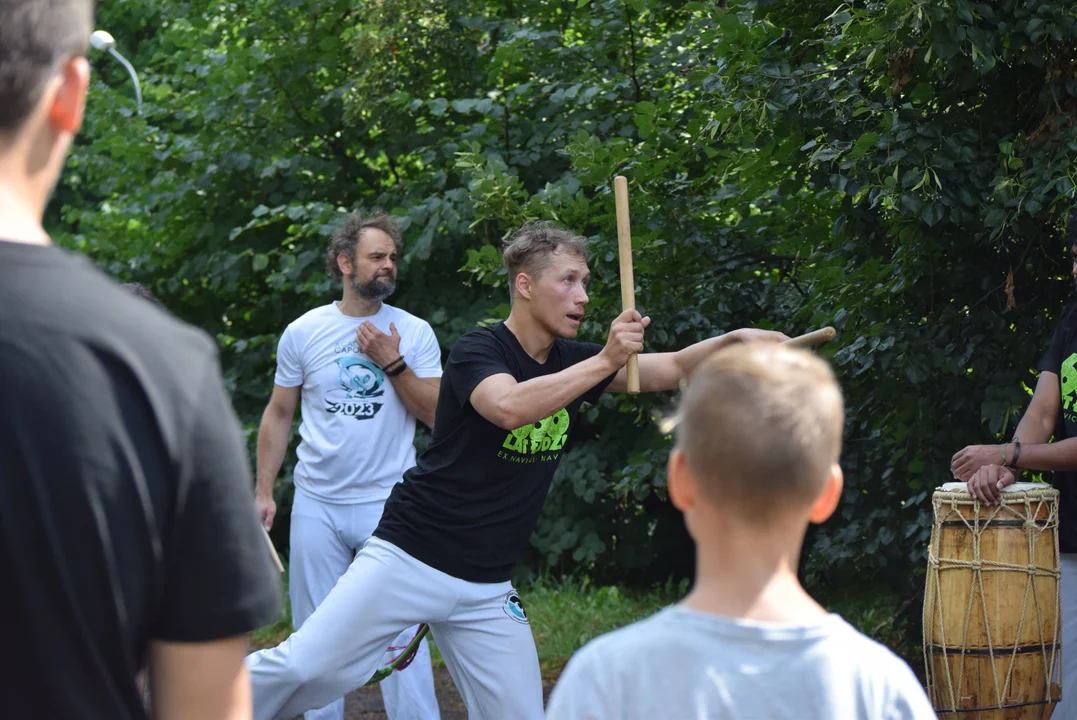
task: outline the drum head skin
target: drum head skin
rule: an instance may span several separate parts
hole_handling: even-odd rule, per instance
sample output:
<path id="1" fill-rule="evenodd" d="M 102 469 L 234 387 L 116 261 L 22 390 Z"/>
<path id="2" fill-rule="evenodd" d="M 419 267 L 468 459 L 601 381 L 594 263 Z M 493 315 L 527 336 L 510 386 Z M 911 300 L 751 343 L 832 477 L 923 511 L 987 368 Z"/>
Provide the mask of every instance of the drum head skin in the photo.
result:
<path id="1" fill-rule="evenodd" d="M 1003 489 L 1003 493 L 1040 490 L 1045 489 L 1052 489 L 1051 485 L 1043 483 L 1015 483 Z M 942 485 L 936 489 L 946 492 L 967 492 L 967 483 L 963 482 L 949 482 Z"/>

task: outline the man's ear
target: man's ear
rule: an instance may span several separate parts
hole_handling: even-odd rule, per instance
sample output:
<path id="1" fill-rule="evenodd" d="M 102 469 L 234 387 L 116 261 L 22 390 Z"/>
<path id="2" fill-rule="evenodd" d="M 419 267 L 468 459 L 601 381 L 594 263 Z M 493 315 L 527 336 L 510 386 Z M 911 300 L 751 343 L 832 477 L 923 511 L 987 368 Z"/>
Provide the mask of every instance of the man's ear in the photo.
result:
<path id="1" fill-rule="evenodd" d="M 338 254 L 336 259 L 338 267 L 344 277 L 349 277 L 352 275 L 353 267 L 352 262 L 345 253 Z"/>
<path id="2" fill-rule="evenodd" d="M 84 115 L 85 101 L 89 83 L 90 69 L 88 61 L 83 57 L 74 57 L 67 60 L 61 68 L 60 72 L 49 85 L 46 91 L 45 101 L 49 104 L 48 116 L 51 124 L 57 132 L 73 135 L 77 133 L 81 127 Z"/>
<path id="3" fill-rule="evenodd" d="M 667 488 L 671 503 L 682 513 L 692 510 L 696 503 L 696 480 L 691 468 L 688 463 L 683 451 L 675 448 L 670 452 L 667 464 Z"/>
<path id="4" fill-rule="evenodd" d="M 812 505 L 809 515 L 809 521 L 814 524 L 820 524 L 826 521 L 835 511 L 840 501 L 843 488 L 843 474 L 839 465 L 835 462 L 831 467 L 826 481 L 821 491 Z"/>
<path id="5" fill-rule="evenodd" d="M 516 296 L 530 300 L 532 295 L 533 289 L 532 280 L 527 273 L 519 272 L 514 281 Z"/>

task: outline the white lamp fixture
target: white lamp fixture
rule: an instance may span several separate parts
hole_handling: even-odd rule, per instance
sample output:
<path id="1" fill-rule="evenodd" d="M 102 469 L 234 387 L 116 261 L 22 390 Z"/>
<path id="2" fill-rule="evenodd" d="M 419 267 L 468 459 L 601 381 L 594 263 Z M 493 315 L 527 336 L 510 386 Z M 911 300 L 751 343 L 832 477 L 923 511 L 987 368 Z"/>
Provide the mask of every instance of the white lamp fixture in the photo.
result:
<path id="1" fill-rule="evenodd" d="M 90 35 L 90 43 L 92 47 L 98 50 L 108 52 L 124 65 L 134 81 L 137 102 L 138 114 L 141 114 L 142 99 L 139 81 L 136 71 L 130 63 L 119 53 L 115 49 L 115 41 L 111 34 L 103 30 L 97 30 Z"/>

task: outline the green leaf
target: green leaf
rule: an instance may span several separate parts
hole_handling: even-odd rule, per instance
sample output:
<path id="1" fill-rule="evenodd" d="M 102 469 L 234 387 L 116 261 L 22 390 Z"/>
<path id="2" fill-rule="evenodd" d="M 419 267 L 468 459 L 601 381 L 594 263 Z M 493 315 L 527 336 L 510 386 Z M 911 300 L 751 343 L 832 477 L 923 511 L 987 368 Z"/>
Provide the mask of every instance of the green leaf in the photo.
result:
<path id="1" fill-rule="evenodd" d="M 264 254 L 255 254 L 252 260 L 252 268 L 256 273 L 266 269 L 268 265 L 268 257 Z"/>
<path id="2" fill-rule="evenodd" d="M 944 209 L 942 205 L 938 203 L 931 203 L 925 205 L 922 211 L 922 218 L 928 225 L 933 227 L 935 225 L 941 220 L 944 214 Z"/>
<path id="3" fill-rule="evenodd" d="M 445 98 L 436 98 L 428 101 L 428 105 L 432 114 L 436 116 L 443 116 L 447 110 L 449 103 Z"/>
<path id="4" fill-rule="evenodd" d="M 997 208 L 991 208 L 986 214 L 984 218 L 984 223 L 989 227 L 997 228 L 1002 226 L 1006 219 L 1007 213 L 1003 209 Z"/>

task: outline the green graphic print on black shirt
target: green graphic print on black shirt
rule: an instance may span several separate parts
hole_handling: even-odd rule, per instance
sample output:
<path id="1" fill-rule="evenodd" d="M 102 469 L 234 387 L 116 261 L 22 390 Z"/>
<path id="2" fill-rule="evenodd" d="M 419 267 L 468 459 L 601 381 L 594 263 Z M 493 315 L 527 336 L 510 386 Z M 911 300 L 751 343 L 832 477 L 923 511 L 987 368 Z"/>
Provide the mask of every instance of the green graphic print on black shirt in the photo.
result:
<path id="1" fill-rule="evenodd" d="M 1055 373 L 1059 378 L 1061 398 L 1060 412 L 1055 431 L 1054 442 L 1077 436 L 1077 305 L 1067 309 L 1059 323 L 1048 351 L 1039 366 L 1039 370 Z M 1053 484 L 1059 493 L 1059 550 L 1063 553 L 1077 553 L 1077 473 L 1068 471 L 1064 472 L 1054 472 Z"/>
<path id="2" fill-rule="evenodd" d="M 455 577 L 472 582 L 502 582 L 509 579 L 537 523 L 548 490 L 582 402 L 595 403 L 615 375 L 611 375 L 568 405 L 540 421 L 508 432 L 481 416 L 470 403 L 470 395 L 483 379 L 507 372 L 519 382 L 558 372 L 600 353 L 602 345 L 557 339 L 544 364 L 532 359 L 502 322 L 464 334 L 452 348 L 442 379 L 431 444 L 391 493 L 374 535 L 399 547 L 417 560 Z"/>

